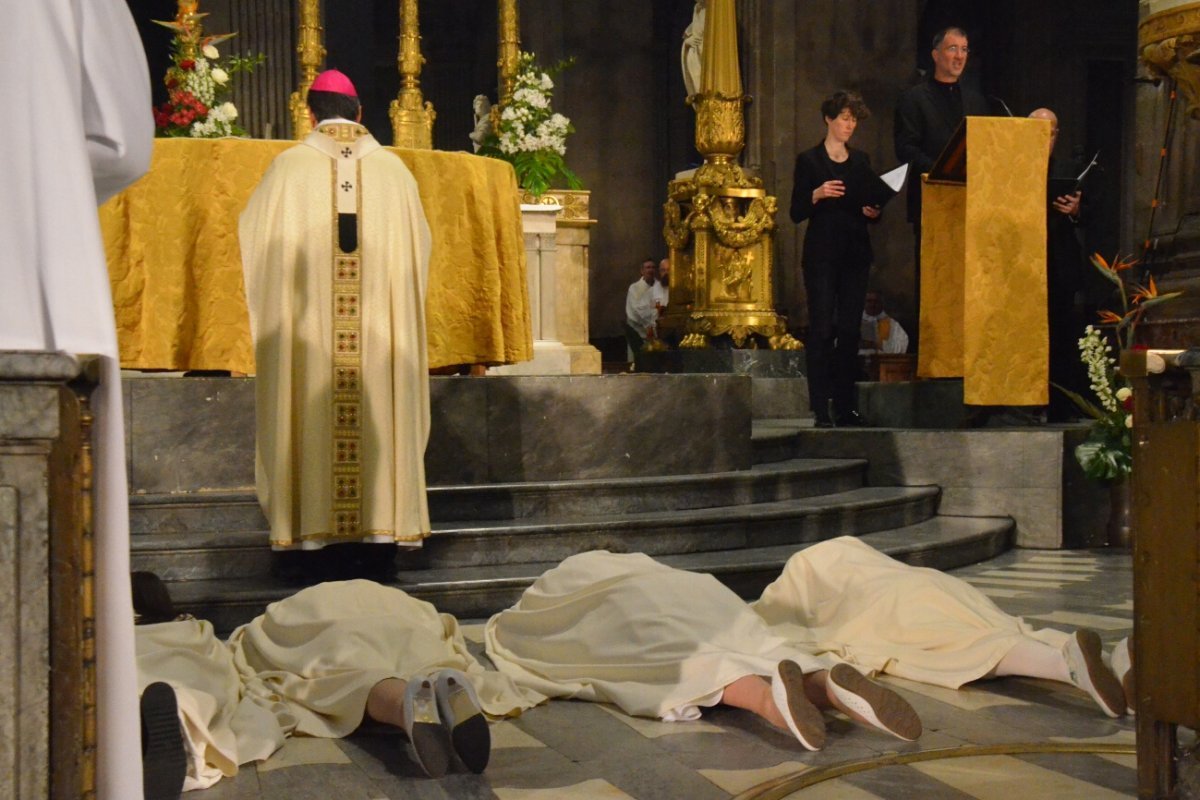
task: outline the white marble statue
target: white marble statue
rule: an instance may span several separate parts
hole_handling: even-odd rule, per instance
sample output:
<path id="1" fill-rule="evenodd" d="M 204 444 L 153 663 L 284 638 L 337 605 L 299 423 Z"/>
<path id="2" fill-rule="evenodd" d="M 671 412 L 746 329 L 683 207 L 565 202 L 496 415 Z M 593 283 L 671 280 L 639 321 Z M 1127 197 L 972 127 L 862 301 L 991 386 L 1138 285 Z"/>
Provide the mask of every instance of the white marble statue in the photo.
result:
<path id="1" fill-rule="evenodd" d="M 479 151 L 485 139 L 491 131 L 491 110 L 492 104 L 486 95 L 480 94 L 473 99 L 474 123 L 475 127 L 469 135 L 475 152 Z"/>
<path id="2" fill-rule="evenodd" d="M 688 96 L 695 94 L 700 90 L 701 71 L 701 57 L 703 46 L 706 6 L 706 0 L 697 0 L 694 10 L 693 19 L 684 32 L 681 56 L 683 78 Z"/>

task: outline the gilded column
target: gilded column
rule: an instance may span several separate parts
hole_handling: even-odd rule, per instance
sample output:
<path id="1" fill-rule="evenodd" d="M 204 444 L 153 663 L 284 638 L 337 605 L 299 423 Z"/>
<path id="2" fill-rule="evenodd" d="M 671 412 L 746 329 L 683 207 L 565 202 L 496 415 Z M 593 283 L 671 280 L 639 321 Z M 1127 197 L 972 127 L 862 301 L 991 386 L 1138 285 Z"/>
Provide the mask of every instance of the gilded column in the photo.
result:
<path id="1" fill-rule="evenodd" d="M 708 0 L 698 91 L 687 100 L 696 112 L 696 147 L 705 160 L 692 177 L 670 181 L 664 212 L 664 234 L 672 264 L 670 292 L 671 302 L 659 325 L 662 330 L 679 333 L 682 348 L 702 348 L 714 337 L 728 336 L 735 347 L 758 347 L 760 340 L 774 349 L 798 349 L 801 345 L 786 332 L 786 320 L 773 310 L 773 262 L 776 198 L 767 194 L 760 178 L 747 176 L 737 160 L 745 145 L 744 108 L 749 99 L 743 93 L 738 61 L 736 0 Z"/>
<path id="2" fill-rule="evenodd" d="M 421 53 L 417 0 L 400 0 L 400 29 L 398 64 L 401 81 L 398 96 L 390 105 L 389 116 L 392 122 L 394 146 L 412 149 L 432 149 L 432 129 L 436 115 L 431 103 L 424 101 L 419 82 L 419 76 L 425 60 Z"/>
<path id="3" fill-rule="evenodd" d="M 512 95 L 519 63 L 520 41 L 518 0 L 498 0 L 498 59 L 497 63 L 499 79 L 498 92 L 499 101 L 493 113 L 498 114 L 500 110 L 509 103 Z"/>
<path id="4" fill-rule="evenodd" d="M 302 73 L 299 87 L 289 98 L 289 109 L 291 114 L 293 137 L 298 140 L 312 131 L 307 104 L 307 93 L 315 78 L 325 56 L 325 49 L 322 42 L 323 32 L 321 21 L 320 0 L 299 0 L 299 11 L 300 19 L 297 49 Z"/>

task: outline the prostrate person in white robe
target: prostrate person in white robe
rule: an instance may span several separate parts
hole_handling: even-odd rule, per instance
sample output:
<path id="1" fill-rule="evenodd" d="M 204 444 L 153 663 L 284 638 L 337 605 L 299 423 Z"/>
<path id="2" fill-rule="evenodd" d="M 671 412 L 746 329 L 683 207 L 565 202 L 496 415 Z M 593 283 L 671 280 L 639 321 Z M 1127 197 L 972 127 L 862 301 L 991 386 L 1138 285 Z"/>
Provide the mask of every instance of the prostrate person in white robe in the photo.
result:
<path id="1" fill-rule="evenodd" d="M 430 533 L 423 460 L 429 427 L 429 391 L 424 309 L 431 238 L 413 177 L 400 157 L 384 149 L 357 121 L 362 113 L 354 87 L 346 76 L 332 70 L 319 74 L 307 96 L 315 131 L 274 160 L 239 219 L 239 232 L 256 362 L 256 488 L 270 527 L 270 544 L 277 549 L 317 549 L 328 543 L 367 542 L 417 546 Z"/>
<path id="2" fill-rule="evenodd" d="M 809 546 L 790 557 L 782 573 L 751 606 L 774 634 L 799 642 L 813 652 L 833 655 L 862 669 L 954 689 L 978 679 L 1018 675 L 1066 682 L 1085 690 L 1108 716 L 1120 716 L 1132 702 L 1132 694 L 1127 701 L 1121 681 L 1104 662 L 1099 635 L 1086 629 L 1068 633 L 1048 628 L 1038 630 L 999 609 L 986 595 L 962 580 L 933 569 L 910 566 L 879 552 L 855 537 L 841 537 Z M 1124 665 L 1121 678 L 1130 678 L 1127 641 L 1117 645 L 1117 663 Z"/>
<path id="3" fill-rule="evenodd" d="M 364 580 L 321 583 L 268 606 L 266 613 L 236 630 L 229 639 L 234 661 L 250 693 L 267 692 L 265 699 L 282 701 L 296 720 L 294 734 L 321 737 L 343 737 L 358 727 L 366 717 L 403 728 L 410 737 L 418 764 L 430 777 L 439 777 L 456 763 L 476 773 L 485 769 L 490 751 L 490 736 L 484 714 L 510 716 L 546 700 L 540 693 L 520 688 L 504 675 L 486 669 L 470 654 L 455 618 L 399 590 Z"/>
<path id="4" fill-rule="evenodd" d="M 137 29 L 122 0 L 41 0 L 35 3 L 0 4 L 0 90 L 7 116 L 0 216 L 0 247 L 5 259 L 0 304 L 0 349 L 66 352 L 101 355 L 101 385 L 93 399 L 95 472 L 94 506 L 97 697 L 97 795 L 100 800 L 129 800 L 142 795 L 132 614 L 129 587 L 128 507 L 117 339 L 106 263 L 96 206 L 137 179 L 149 168 L 153 137 L 149 76 Z"/>
<path id="5" fill-rule="evenodd" d="M 830 656 L 818 656 L 772 631 L 741 599 L 711 576 L 670 568 L 644 555 L 594 551 L 570 557 L 538 578 L 513 607 L 490 618 L 485 629 L 486 652 L 498 669 L 521 685 L 549 697 L 613 703 L 628 714 L 674 721 L 698 719 L 701 708 L 721 703 L 750 710 L 774 725 L 789 731 L 808 749 L 820 749 L 826 740 L 821 708 L 836 708 L 860 721 L 911 741 L 920 735 L 921 724 L 913 708 L 897 694 L 864 678 L 858 671 Z"/>

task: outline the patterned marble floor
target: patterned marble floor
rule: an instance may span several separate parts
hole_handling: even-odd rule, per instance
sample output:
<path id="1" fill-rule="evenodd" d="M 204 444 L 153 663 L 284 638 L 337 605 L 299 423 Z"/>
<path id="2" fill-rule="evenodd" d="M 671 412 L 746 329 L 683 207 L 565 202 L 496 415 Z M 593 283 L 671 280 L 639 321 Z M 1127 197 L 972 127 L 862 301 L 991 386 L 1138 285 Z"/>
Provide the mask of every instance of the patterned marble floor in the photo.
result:
<path id="1" fill-rule="evenodd" d="M 343 740 L 291 739 L 276 756 L 206 790 L 186 795 L 197 800 L 399 800 L 403 799 L 596 800 L 715 800 L 754 795 L 753 789 L 773 779 L 839 764 L 942 748 L 1013 743 L 1134 743 L 1134 718 L 1108 719 L 1081 691 L 1046 681 L 1011 678 L 978 683 L 956 692 L 899 680 L 888 681 L 911 701 L 924 721 L 925 734 L 910 745 L 835 717 L 829 718 L 829 740 L 824 751 L 809 754 L 792 739 L 745 712 L 721 708 L 707 710 L 700 722 L 668 723 L 627 717 L 614 709 L 594 704 L 554 701 L 493 727 L 492 761 L 484 776 L 452 775 L 437 782 L 423 778 L 407 756 L 404 736 L 358 733 Z M 1084 798 L 1099 800 L 1135 796 L 1135 763 L 1132 754 L 1006 755 L 928 760 L 855 772 L 785 795 L 798 800 L 894 800 L 924 798 L 1007 800 L 1019 792 L 1022 800 Z M 1016 551 L 955 572 L 992 597 L 998 605 L 1038 626 L 1095 628 L 1108 646 L 1130 632 L 1132 607 L 1131 565 L 1129 555 L 1104 551 Z M 482 625 L 468 624 L 467 637 L 478 640 Z"/>

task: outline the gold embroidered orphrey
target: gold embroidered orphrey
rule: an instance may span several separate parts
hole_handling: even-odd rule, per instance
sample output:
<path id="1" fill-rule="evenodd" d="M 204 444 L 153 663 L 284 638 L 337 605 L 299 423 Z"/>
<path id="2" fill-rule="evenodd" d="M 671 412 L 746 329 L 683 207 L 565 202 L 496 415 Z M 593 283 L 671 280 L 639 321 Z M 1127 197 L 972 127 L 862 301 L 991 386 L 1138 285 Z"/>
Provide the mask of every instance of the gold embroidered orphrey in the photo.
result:
<path id="1" fill-rule="evenodd" d="M 331 405 L 333 446 L 331 538 L 357 539 L 362 537 L 362 380 L 361 349 L 362 336 L 361 295 L 363 262 L 362 257 L 361 158 L 365 153 L 356 145 L 367 132 L 360 124 L 334 123 L 320 126 L 317 131 L 333 139 L 336 153 L 331 159 L 332 269 L 332 384 L 334 388 Z M 339 235 L 339 218 L 340 214 L 354 214 L 356 229 L 353 251 L 343 252 Z"/>

